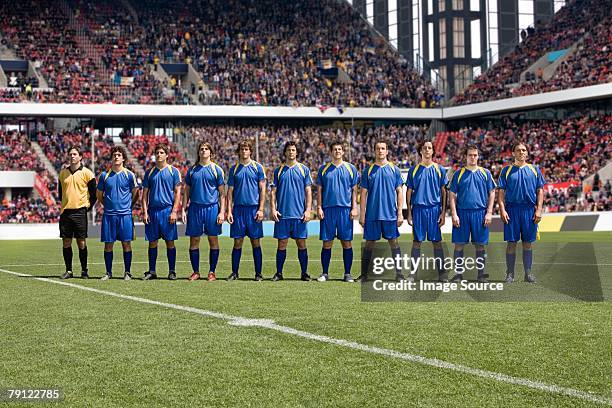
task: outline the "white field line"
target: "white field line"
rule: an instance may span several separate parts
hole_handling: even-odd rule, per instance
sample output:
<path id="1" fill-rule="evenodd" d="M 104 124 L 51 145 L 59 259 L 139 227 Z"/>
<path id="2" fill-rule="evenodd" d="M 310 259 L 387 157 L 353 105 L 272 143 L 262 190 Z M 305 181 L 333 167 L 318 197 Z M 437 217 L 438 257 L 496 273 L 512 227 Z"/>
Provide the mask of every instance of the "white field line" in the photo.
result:
<path id="1" fill-rule="evenodd" d="M 15 272 L 0 268 L 0 272 L 21 277 L 31 277 L 36 280 L 65 286 L 126 300 L 163 307 L 227 321 L 229 325 L 245 327 L 259 327 L 280 332 L 314 341 L 330 344 L 369 353 L 376 354 L 429 366 L 458 372 L 500 382 L 518 385 L 549 393 L 563 395 L 606 405 L 612 405 L 612 400 L 605 397 L 574 389 L 507 375 L 500 373 L 469 367 L 440 360 L 378 347 L 312 333 L 277 324 L 271 319 L 253 319 L 164 302 L 93 288 L 63 281 L 37 277 L 29 274 Z"/>

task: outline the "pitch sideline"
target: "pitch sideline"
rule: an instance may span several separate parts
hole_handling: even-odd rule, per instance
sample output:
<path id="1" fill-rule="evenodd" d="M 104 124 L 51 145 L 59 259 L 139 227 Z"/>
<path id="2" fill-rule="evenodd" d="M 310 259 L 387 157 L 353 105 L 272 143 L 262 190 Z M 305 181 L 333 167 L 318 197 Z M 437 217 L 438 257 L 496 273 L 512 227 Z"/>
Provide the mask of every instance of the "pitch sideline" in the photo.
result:
<path id="1" fill-rule="evenodd" d="M 39 281 L 56 284 L 131 301 L 163 307 L 227 321 L 229 325 L 247 327 L 259 327 L 277 331 L 311 340 L 335 345 L 356 350 L 385 356 L 429 366 L 455 371 L 483 378 L 526 387 L 554 394 L 564 395 L 598 403 L 612 406 L 612 400 L 605 397 L 574 389 L 507 375 L 500 373 L 470 367 L 452 363 L 437 359 L 367 345 L 342 339 L 338 339 L 308 332 L 277 324 L 271 319 L 252 319 L 186 306 L 152 300 L 89 287 L 67 282 L 38 277 L 28 274 L 15 272 L 0 268 L 0 272 L 11 275 L 23 277 L 30 277 Z"/>

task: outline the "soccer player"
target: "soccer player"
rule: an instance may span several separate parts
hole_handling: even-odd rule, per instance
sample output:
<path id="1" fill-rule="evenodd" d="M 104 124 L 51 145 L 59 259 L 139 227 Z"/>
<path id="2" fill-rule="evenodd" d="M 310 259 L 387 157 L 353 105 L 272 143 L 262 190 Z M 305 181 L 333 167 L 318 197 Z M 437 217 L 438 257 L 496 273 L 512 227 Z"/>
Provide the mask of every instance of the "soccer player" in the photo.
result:
<path id="1" fill-rule="evenodd" d="M 477 267 L 478 274 L 477 278 L 478 282 L 487 282 L 484 268 L 485 256 L 485 247 L 488 243 L 489 237 L 489 226 L 491 222 L 493 207 L 495 199 L 495 183 L 490 171 L 478 166 L 479 150 L 475 145 L 468 145 L 466 149 L 466 166 L 454 172 L 450 185 L 450 205 L 453 225 L 452 236 L 452 241 L 455 245 L 454 252 L 455 265 L 458 265 L 458 260 L 463 258 L 463 250 L 465 245 L 471 241 L 475 246 L 476 259 L 483 268 Z M 451 281 L 462 281 L 462 265 L 456 268 L 456 274 Z"/>
<path id="2" fill-rule="evenodd" d="M 387 159 L 388 155 L 388 143 L 382 139 L 375 142 L 375 162 L 363 171 L 361 176 L 360 215 L 359 221 L 364 228 L 364 234 L 363 238 L 366 242 L 362 255 L 362 269 L 361 274 L 357 280 L 361 282 L 368 281 L 368 269 L 371 259 L 374 243 L 382 238 L 387 240 L 394 258 L 401 256 L 399 244 L 399 228 L 403 221 L 402 209 L 403 203 L 403 197 L 402 186 L 403 182 L 399 168 Z M 396 273 L 396 279 L 401 280 L 405 279 L 399 269 Z"/>
<path id="3" fill-rule="evenodd" d="M 444 282 L 448 280 L 444 266 L 444 254 L 441 242 L 442 238 L 441 229 L 445 222 L 446 202 L 446 186 L 448 182 L 446 170 L 437 163 L 433 162 L 434 149 L 431 141 L 425 141 L 419 145 L 418 151 L 421 156 L 420 163 L 410 168 L 408 174 L 406 182 L 407 217 L 408 224 L 413 227 L 413 244 L 411 252 L 411 257 L 415 266 L 420 257 L 421 243 L 427 239 L 433 243 L 435 262 L 438 268 L 439 281 Z M 417 267 L 415 268 L 408 279 L 412 281 L 416 280 Z"/>
<path id="4" fill-rule="evenodd" d="M 104 242 L 104 257 L 106 273 L 101 280 L 109 280 L 112 276 L 113 249 L 114 243 L 117 239 L 122 243 L 124 266 L 124 280 L 132 280 L 131 270 L 132 252 L 131 243 L 134 239 L 134 227 L 132 215 L 133 203 L 137 201 L 139 191 L 134 173 L 124 167 L 127 154 L 123 146 L 114 146 L 110 152 L 112 165 L 110 170 L 102 172 L 99 178 L 97 188 L 97 200 L 103 204 L 104 210 L 101 227 L 101 242 Z"/>
<path id="5" fill-rule="evenodd" d="M 524 281 L 535 284 L 536 279 L 531 270 L 532 266 L 532 244 L 538 237 L 538 224 L 542 219 L 543 187 L 546 183 L 539 168 L 533 164 L 527 163 L 528 151 L 527 145 L 523 142 L 518 142 L 513 147 L 514 163 L 503 168 L 499 176 L 498 184 L 499 188 L 499 194 L 498 201 L 501 218 L 504 223 L 504 240 L 507 241 L 506 260 L 507 271 L 505 281 L 511 284 L 514 280 L 514 272 L 517 242 L 522 239 L 523 255 Z"/>
<path id="6" fill-rule="evenodd" d="M 237 151 L 240 160 L 229 171 L 228 179 L 227 206 L 227 219 L 230 224 L 230 237 L 234 239 L 234 244 L 232 252 L 232 273 L 227 280 L 236 280 L 239 276 L 239 269 L 243 242 L 245 235 L 250 238 L 252 248 L 256 281 L 262 281 L 262 252 L 260 240 L 263 236 L 263 227 L 262 222 L 264 215 L 266 180 L 265 171 L 262 165 L 251 159 L 252 145 L 247 139 L 239 143 Z"/>
<path id="7" fill-rule="evenodd" d="M 201 235 L 207 235 L 209 244 L 209 257 L 210 269 L 207 277 L 208 281 L 216 281 L 216 276 L 215 272 L 219 257 L 219 246 L 218 237 L 221 233 L 221 226 L 225 219 L 225 190 L 224 173 L 221 167 L 212 161 L 213 150 L 210 144 L 205 142 L 200 142 L 198 146 L 198 159 L 195 165 L 188 170 L 185 179 L 185 186 L 183 200 L 183 211 L 182 216 L 183 222 L 187 224 L 186 235 L 190 237 L 189 254 L 193 272 L 188 280 L 193 281 L 200 279 L 199 259 L 200 259 L 199 247 Z M 187 214 L 184 213 L 189 202 Z"/>
<path id="8" fill-rule="evenodd" d="M 80 149 L 72 145 L 68 150 L 69 166 L 61 170 L 59 174 L 58 192 L 61 203 L 61 211 L 59 223 L 60 235 L 63 242 L 63 255 L 65 266 L 65 272 L 61 279 L 68 279 L 73 277 L 73 271 L 72 261 L 73 257 L 72 246 L 72 238 L 76 239 L 79 252 L 79 258 L 81 265 L 81 277 L 85 279 L 89 278 L 87 262 L 88 254 L 86 243 L 88 226 L 87 213 L 92 208 L 96 201 L 96 181 L 93 172 L 82 165 L 82 155 Z"/>
<path id="9" fill-rule="evenodd" d="M 339 238 L 343 249 L 344 277 L 344 282 L 353 282 L 351 271 L 353 256 L 352 242 L 353 238 L 353 219 L 358 219 L 357 200 L 357 187 L 359 176 L 356 167 L 349 163 L 343 161 L 344 153 L 344 144 L 337 140 L 330 145 L 332 161 L 323 165 L 319 169 L 317 179 L 318 215 L 321 221 L 320 228 L 320 238 L 323 242 L 321 253 L 322 274 L 317 280 L 321 282 L 327 281 L 333 243 L 334 238 Z"/>
<path id="10" fill-rule="evenodd" d="M 274 170 L 271 197 L 271 215 L 275 222 L 274 231 L 274 236 L 278 241 L 276 257 L 276 273 L 271 280 L 276 281 L 283 279 L 283 268 L 286 257 L 286 248 L 289 238 L 294 239 L 298 248 L 298 257 L 301 269 L 301 280 L 310 282 L 310 277 L 307 272 L 308 256 L 306 245 L 307 231 L 307 223 L 311 217 L 312 193 L 311 189 L 312 181 L 309 168 L 303 164 L 297 161 L 298 151 L 296 142 L 290 141 L 285 144 L 283 151 L 285 162 Z"/>
<path id="11" fill-rule="evenodd" d="M 178 237 L 176 222 L 178 218 L 178 210 L 180 203 L 181 176 L 179 170 L 167 163 L 169 148 L 164 144 L 158 144 L 154 147 L 155 165 L 145 173 L 143 181 L 143 193 L 142 197 L 143 219 L 145 226 L 145 238 L 149 243 L 148 255 L 149 269 L 145 274 L 144 280 L 157 279 L 156 264 L 158 248 L 158 239 L 163 238 L 166 244 L 169 269 L 168 280 L 176 280 L 176 248 L 174 242 Z"/>

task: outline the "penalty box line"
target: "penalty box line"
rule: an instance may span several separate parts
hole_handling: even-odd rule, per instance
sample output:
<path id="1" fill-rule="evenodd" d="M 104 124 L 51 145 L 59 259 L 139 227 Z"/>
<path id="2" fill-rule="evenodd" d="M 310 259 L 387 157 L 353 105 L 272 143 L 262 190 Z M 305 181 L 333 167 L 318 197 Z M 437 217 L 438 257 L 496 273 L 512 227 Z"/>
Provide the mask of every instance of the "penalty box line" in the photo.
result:
<path id="1" fill-rule="evenodd" d="M 242 327 L 259 327 L 311 340 L 374 354 L 381 355 L 405 361 L 412 362 L 427 366 L 454 371 L 504 383 L 518 385 L 549 393 L 562 395 L 611 406 L 612 400 L 605 397 L 574 389 L 499 373 L 470 367 L 448 362 L 434 358 L 429 358 L 399 351 L 371 346 L 347 340 L 334 338 L 304 331 L 276 324 L 272 319 L 256 319 L 248 318 L 186 306 L 163 302 L 94 288 L 68 282 L 38 277 L 30 274 L 20 273 L 0 268 L 0 272 L 19 277 L 30 277 L 39 281 L 55 284 L 135 302 L 153 305 L 226 321 L 231 325 Z"/>

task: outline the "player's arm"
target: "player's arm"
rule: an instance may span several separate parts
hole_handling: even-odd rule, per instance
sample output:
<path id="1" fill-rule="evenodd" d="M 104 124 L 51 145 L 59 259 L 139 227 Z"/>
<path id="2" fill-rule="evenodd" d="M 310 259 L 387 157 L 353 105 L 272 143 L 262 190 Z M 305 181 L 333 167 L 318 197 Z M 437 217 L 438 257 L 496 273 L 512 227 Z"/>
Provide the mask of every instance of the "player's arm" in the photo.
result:
<path id="1" fill-rule="evenodd" d="M 352 187 L 352 196 L 351 200 L 352 202 L 351 215 L 351 219 L 354 220 L 358 219 L 359 215 L 359 213 L 357 203 L 357 185 L 356 185 Z"/>
<path id="2" fill-rule="evenodd" d="M 89 197 L 90 206 L 88 207 L 88 211 L 90 211 L 94 206 L 96 202 L 96 199 L 101 202 L 100 198 L 96 198 L 98 197 L 97 191 L 96 182 L 95 178 L 92 178 L 88 183 L 87 185 Z"/>
<path id="3" fill-rule="evenodd" d="M 312 207 L 312 189 L 311 185 L 307 185 L 305 188 L 305 211 L 303 217 L 303 222 L 307 222 L 310 221 L 311 217 Z"/>
<path id="4" fill-rule="evenodd" d="M 542 218 L 542 209 L 544 197 L 544 193 L 542 188 L 541 190 L 541 188 L 536 191 L 537 197 L 536 196 L 537 202 L 533 220 L 536 224 L 540 222 Z"/>
<path id="5" fill-rule="evenodd" d="M 397 226 L 400 227 L 403 222 L 403 216 L 402 212 L 403 208 L 403 192 L 402 185 L 396 188 L 397 213 Z"/>
<path id="6" fill-rule="evenodd" d="M 226 217 L 229 224 L 233 224 L 233 199 L 234 187 L 228 185 L 228 187 L 226 197 L 226 212 L 227 216 Z"/>
<path id="7" fill-rule="evenodd" d="M 271 215 L 273 220 L 277 222 L 280 221 L 280 217 L 281 215 L 277 210 L 276 190 L 276 186 L 272 186 L 271 191 L 270 201 Z"/>
<path id="8" fill-rule="evenodd" d="M 174 185 L 174 201 L 172 209 L 169 220 L 170 224 L 174 224 L 176 222 L 178 215 L 178 211 L 180 207 L 181 203 L 181 184 L 180 182 Z"/>
<path id="9" fill-rule="evenodd" d="M 259 189 L 259 202 L 258 209 L 256 215 L 256 219 L 257 223 L 262 221 L 264 217 L 264 213 L 266 196 L 266 180 L 264 179 L 260 181 L 259 181 L 258 185 Z"/>
<path id="10" fill-rule="evenodd" d="M 96 193 L 96 197 L 97 201 L 103 204 L 104 200 L 104 192 L 100 190 L 97 190 Z"/>
<path id="11" fill-rule="evenodd" d="M 407 221 L 410 226 L 414 225 L 413 224 L 412 215 L 411 202 L 411 198 L 413 190 L 409 187 L 408 187 L 406 191 L 407 214 Z"/>
<path id="12" fill-rule="evenodd" d="M 452 223 L 454 227 L 459 228 L 460 226 L 460 221 L 457 213 L 456 206 L 457 196 L 455 192 L 451 191 L 450 192 L 450 204 Z"/>
<path id="13" fill-rule="evenodd" d="M 226 189 L 224 184 L 222 184 L 217 187 L 218 188 L 219 196 L 219 202 L 220 208 L 219 213 L 217 218 L 217 222 L 218 224 L 222 224 L 225 220 L 226 208 Z"/>
<path id="14" fill-rule="evenodd" d="M 507 224 L 509 223 L 509 217 L 505 207 L 505 190 L 501 188 L 497 190 L 499 190 L 498 201 L 499 209 L 501 218 L 504 223 Z"/>
<path id="15" fill-rule="evenodd" d="M 362 226 L 362 228 L 365 224 L 366 210 L 367 206 L 367 202 L 368 190 L 364 187 L 361 188 L 360 199 L 360 212 L 359 221 Z"/>
<path id="16" fill-rule="evenodd" d="M 143 221 L 146 225 L 149 221 L 148 211 L 149 197 L 149 189 L 147 188 L 143 188 L 142 196 L 141 199 L 141 203 L 143 211 Z"/>
<path id="17" fill-rule="evenodd" d="M 447 205 L 447 191 L 445 186 L 441 186 L 441 211 L 438 222 L 439 227 L 441 227 L 445 224 L 445 220 Z"/>
<path id="18" fill-rule="evenodd" d="M 187 220 L 186 214 L 187 204 L 188 206 L 190 193 L 190 188 L 189 184 L 185 184 L 184 188 L 183 189 L 182 210 L 182 220 L 183 224 L 186 224 L 186 218 Z"/>
<path id="19" fill-rule="evenodd" d="M 491 224 L 492 217 L 494 204 L 495 202 L 496 189 L 494 187 L 489 193 L 488 199 L 487 210 L 485 216 L 484 222 L 484 226 L 487 227 Z"/>
<path id="20" fill-rule="evenodd" d="M 323 194 L 322 193 L 322 187 L 321 185 L 317 185 L 317 214 L 320 220 L 324 219 L 324 213 L 322 205 Z"/>

